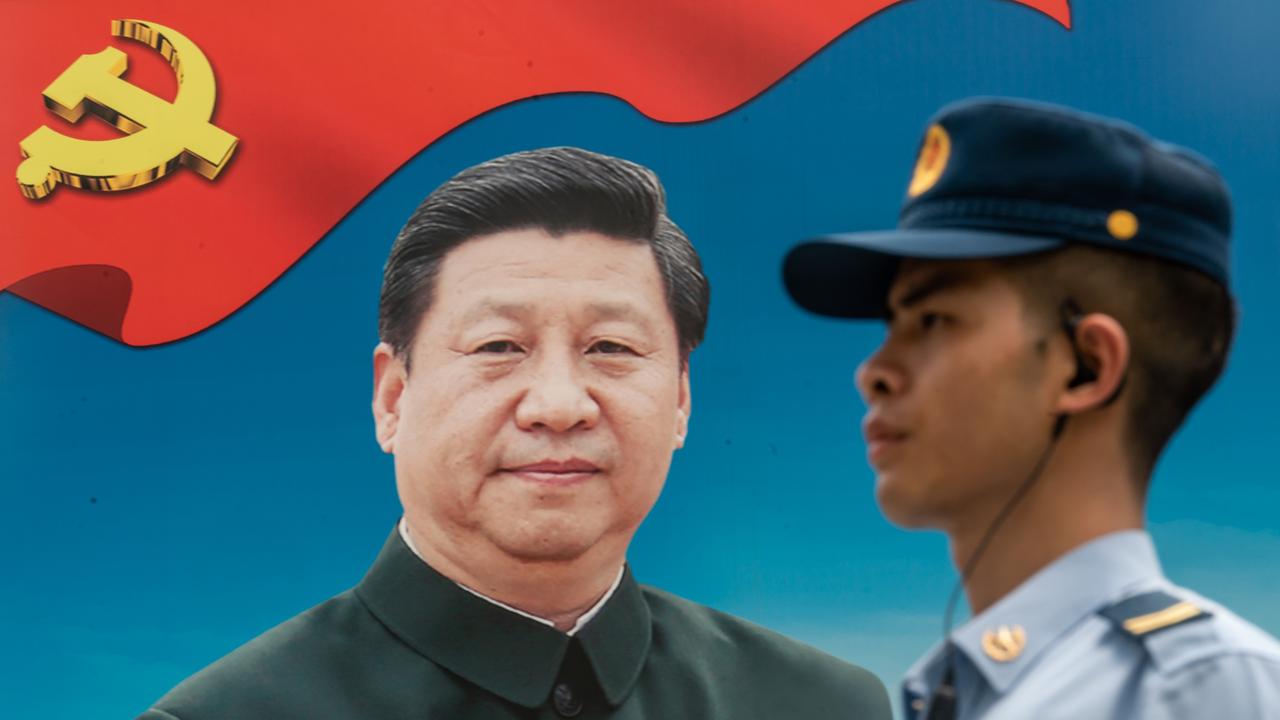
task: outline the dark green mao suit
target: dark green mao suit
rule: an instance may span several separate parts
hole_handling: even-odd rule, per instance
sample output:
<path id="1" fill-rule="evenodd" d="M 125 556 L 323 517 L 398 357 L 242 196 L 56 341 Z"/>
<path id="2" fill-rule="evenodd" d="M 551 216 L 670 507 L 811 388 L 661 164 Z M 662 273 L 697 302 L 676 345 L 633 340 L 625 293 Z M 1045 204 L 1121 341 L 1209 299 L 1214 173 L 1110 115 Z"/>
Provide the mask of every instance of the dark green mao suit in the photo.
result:
<path id="1" fill-rule="evenodd" d="M 809 718 L 891 718 L 886 690 L 872 674 L 766 629 L 636 583 L 629 570 L 600 613 L 573 637 L 496 606 L 464 590 L 422 563 L 395 531 L 360 585 L 278 626 L 180 684 L 138 720 L 400 720 L 578 718 L 774 720 Z"/>

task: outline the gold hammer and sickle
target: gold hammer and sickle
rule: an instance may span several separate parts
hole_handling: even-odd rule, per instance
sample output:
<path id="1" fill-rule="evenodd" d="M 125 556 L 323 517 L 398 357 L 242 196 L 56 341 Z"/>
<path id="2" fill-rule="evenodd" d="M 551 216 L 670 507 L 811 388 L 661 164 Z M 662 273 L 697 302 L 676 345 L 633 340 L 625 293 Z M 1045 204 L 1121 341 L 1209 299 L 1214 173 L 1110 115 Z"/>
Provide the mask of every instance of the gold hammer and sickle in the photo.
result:
<path id="1" fill-rule="evenodd" d="M 176 73 L 178 91 L 171 104 L 120 78 L 129 63 L 125 53 L 111 46 L 95 54 L 81 56 L 43 91 L 44 103 L 54 114 L 74 123 L 88 110 L 128 134 L 122 138 L 100 141 L 81 140 L 63 135 L 43 125 L 18 143 L 25 159 L 17 167 L 17 181 L 24 196 L 34 200 L 48 196 L 59 183 L 94 191 L 118 191 L 145 185 L 184 165 L 212 181 L 226 165 L 236 149 L 238 138 L 209 123 L 216 98 L 214 74 L 206 57 L 192 41 L 171 28 L 143 20 L 112 20 L 112 35 L 140 41 L 159 51 Z"/>

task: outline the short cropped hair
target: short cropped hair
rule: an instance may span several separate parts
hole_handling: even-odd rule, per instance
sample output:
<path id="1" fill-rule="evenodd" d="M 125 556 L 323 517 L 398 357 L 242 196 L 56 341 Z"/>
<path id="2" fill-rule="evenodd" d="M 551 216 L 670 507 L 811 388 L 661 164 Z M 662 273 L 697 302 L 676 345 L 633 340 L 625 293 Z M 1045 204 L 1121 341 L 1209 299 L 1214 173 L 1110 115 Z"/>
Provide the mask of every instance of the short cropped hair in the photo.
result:
<path id="1" fill-rule="evenodd" d="M 1119 322 L 1127 333 L 1131 349 L 1123 392 L 1130 395 L 1126 438 L 1130 448 L 1130 462 L 1140 478 L 1148 477 L 1164 447 L 1192 409 L 1222 374 L 1234 334 L 1238 310 L 1227 288 L 1203 273 L 1180 264 L 1136 254 L 1074 244 L 1058 251 L 1001 261 L 1035 317 L 1060 327 L 1063 302 L 1071 301 L 1083 313 L 1104 313 Z"/>
<path id="2" fill-rule="evenodd" d="M 556 238 L 570 232 L 590 231 L 622 240 L 647 243 L 651 248 L 662 278 L 668 309 L 674 319 L 682 362 L 687 364 L 689 355 L 704 337 L 711 292 L 698 255 L 682 230 L 666 214 L 665 192 L 654 171 L 633 162 L 573 147 L 557 147 L 514 153 L 465 169 L 434 190 L 415 210 L 395 240 L 386 263 L 379 306 L 379 335 L 406 363 L 421 320 L 433 300 L 434 285 L 443 260 L 450 251 L 470 239 L 509 230 L 540 228 Z"/>

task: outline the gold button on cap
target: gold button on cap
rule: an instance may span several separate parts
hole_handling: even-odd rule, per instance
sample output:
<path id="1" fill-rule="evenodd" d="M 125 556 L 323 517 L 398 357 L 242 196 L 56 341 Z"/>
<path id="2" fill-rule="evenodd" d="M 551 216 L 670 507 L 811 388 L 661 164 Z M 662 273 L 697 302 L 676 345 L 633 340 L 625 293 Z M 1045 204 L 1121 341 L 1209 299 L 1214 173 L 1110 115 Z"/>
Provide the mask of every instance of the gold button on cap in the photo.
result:
<path id="1" fill-rule="evenodd" d="M 1110 213 L 1106 222 L 1108 232 L 1117 240 L 1126 241 L 1134 237 L 1139 229 L 1139 221 L 1131 211 L 1120 209 Z"/>

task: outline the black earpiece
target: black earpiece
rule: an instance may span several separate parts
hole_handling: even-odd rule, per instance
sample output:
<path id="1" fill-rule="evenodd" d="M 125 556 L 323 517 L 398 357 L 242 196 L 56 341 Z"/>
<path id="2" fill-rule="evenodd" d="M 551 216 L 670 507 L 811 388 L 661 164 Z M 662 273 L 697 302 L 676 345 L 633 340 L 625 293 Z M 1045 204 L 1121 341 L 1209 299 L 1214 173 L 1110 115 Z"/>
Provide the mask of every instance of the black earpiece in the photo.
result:
<path id="1" fill-rule="evenodd" d="M 1079 308 L 1072 301 L 1068 300 L 1063 304 L 1062 315 L 1063 327 L 1072 346 L 1077 366 L 1077 371 L 1066 387 L 1074 388 L 1097 380 L 1097 374 L 1088 364 L 1077 344 L 1076 337 L 1076 332 L 1083 315 Z"/>
<path id="2" fill-rule="evenodd" d="M 1077 372 L 1068 382 L 1067 387 L 1073 388 L 1098 380 L 1097 372 L 1088 363 L 1077 343 L 1076 334 L 1080 322 L 1084 316 L 1083 312 L 1074 301 L 1067 299 L 1063 304 L 1061 310 L 1063 328 L 1067 335 L 1072 347 L 1077 366 Z M 1115 401 L 1126 385 L 1127 377 L 1127 372 L 1120 380 L 1114 391 L 1100 407 L 1107 407 Z"/>

